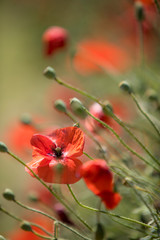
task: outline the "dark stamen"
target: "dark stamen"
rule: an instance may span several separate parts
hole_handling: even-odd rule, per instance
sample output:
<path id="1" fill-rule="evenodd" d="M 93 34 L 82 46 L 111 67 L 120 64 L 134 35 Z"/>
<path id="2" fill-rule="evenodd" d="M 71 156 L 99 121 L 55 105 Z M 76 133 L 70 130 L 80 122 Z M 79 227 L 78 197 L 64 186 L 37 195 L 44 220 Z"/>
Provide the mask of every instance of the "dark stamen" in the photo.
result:
<path id="1" fill-rule="evenodd" d="M 62 154 L 61 148 L 60 147 L 56 147 L 55 149 L 55 153 L 57 157 L 60 157 Z"/>

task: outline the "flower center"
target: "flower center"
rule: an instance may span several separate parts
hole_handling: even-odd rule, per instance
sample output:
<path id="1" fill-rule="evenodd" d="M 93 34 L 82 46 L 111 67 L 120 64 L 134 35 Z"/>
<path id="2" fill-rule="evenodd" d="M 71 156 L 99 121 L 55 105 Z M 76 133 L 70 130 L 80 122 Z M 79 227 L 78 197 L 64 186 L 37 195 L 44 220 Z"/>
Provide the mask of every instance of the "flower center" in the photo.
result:
<path id="1" fill-rule="evenodd" d="M 55 155 L 59 158 L 62 154 L 62 152 L 60 147 L 57 147 L 53 150 L 55 150 Z"/>

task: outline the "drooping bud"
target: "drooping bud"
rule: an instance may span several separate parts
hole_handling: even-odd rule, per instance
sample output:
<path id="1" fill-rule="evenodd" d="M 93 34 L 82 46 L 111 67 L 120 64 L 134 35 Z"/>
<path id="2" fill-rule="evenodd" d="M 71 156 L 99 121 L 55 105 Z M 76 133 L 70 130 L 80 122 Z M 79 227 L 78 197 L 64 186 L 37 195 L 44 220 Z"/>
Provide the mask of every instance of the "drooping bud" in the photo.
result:
<path id="1" fill-rule="evenodd" d="M 30 125 L 32 122 L 32 118 L 30 114 L 26 113 L 24 113 L 21 117 L 20 119 L 21 123 L 25 124 L 26 125 Z"/>
<path id="2" fill-rule="evenodd" d="M 55 109 L 59 110 L 58 111 L 66 113 L 67 111 L 66 105 L 64 101 L 60 99 L 59 99 L 55 101 L 54 104 Z"/>
<path id="3" fill-rule="evenodd" d="M 49 67 L 46 67 L 43 73 L 44 75 L 45 76 L 49 79 L 56 79 L 56 73 L 54 69 L 52 67 L 48 66 Z"/>
<path id="4" fill-rule="evenodd" d="M 103 240 L 105 236 L 105 233 L 103 225 L 101 223 L 97 223 L 97 224 L 95 232 L 95 240 Z"/>
<path id="5" fill-rule="evenodd" d="M 8 189 L 5 189 L 4 193 L 3 191 L 3 196 L 6 200 L 13 201 L 15 200 L 15 196 L 12 190 L 7 188 Z"/>
<path id="6" fill-rule="evenodd" d="M 131 94 L 133 92 L 130 85 L 127 81 L 122 81 L 119 85 L 120 89 L 124 90 L 122 91 L 129 93 L 127 94 Z"/>
<path id="7" fill-rule="evenodd" d="M 6 240 L 6 238 L 4 238 L 1 234 L 0 236 L 0 240 Z"/>
<path id="8" fill-rule="evenodd" d="M 0 142 L 0 152 L 8 152 L 8 149 L 6 145 L 2 142 Z"/>
<path id="9" fill-rule="evenodd" d="M 158 102 L 158 97 L 157 92 L 153 89 L 149 89 L 146 91 L 146 95 L 149 100 L 152 101 Z"/>
<path id="10" fill-rule="evenodd" d="M 110 102 L 109 101 L 105 101 L 103 104 L 103 108 L 102 106 L 103 112 L 107 115 L 111 115 L 113 112 L 113 108 Z"/>
<path id="11" fill-rule="evenodd" d="M 138 21 L 141 22 L 145 19 L 145 16 L 143 4 L 139 1 L 136 1 L 135 4 L 135 14 Z"/>
<path id="12" fill-rule="evenodd" d="M 75 115 L 79 116 L 79 117 L 84 119 L 87 115 L 87 114 L 85 110 L 85 108 L 80 100 L 76 98 L 72 98 L 70 101 L 70 104 L 71 108 Z"/>
<path id="13" fill-rule="evenodd" d="M 32 228 L 30 223 L 26 221 L 23 221 L 20 226 L 22 230 L 23 229 L 24 231 L 28 231 L 32 232 Z"/>
<path id="14" fill-rule="evenodd" d="M 57 50 L 65 47 L 67 43 L 68 37 L 67 31 L 64 29 L 60 27 L 56 26 L 51 26 L 53 27 L 49 27 L 44 33 L 42 39 L 44 46 L 45 55 L 48 56 L 49 56 L 53 55 L 56 50 L 57 52 Z"/>

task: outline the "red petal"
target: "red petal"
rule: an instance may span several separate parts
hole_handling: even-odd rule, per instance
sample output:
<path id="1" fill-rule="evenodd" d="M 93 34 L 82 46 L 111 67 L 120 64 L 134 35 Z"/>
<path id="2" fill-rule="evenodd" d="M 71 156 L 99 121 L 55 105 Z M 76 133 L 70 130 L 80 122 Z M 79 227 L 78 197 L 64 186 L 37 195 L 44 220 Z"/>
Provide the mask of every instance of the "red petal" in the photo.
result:
<path id="1" fill-rule="evenodd" d="M 52 149 L 56 148 L 55 147 L 55 146 L 54 142 L 48 137 L 40 134 L 34 134 L 31 139 L 31 144 L 34 148 L 36 152 L 37 151 L 39 154 L 46 155 L 46 154 L 51 152 L 52 154 Z"/>
<path id="2" fill-rule="evenodd" d="M 69 158 L 73 158 L 81 156 L 83 154 L 84 142 L 84 135 L 80 128 L 74 127 L 66 127 L 68 128 L 64 128 L 58 129 L 51 134 L 50 136 L 57 146 L 61 148 L 65 157 Z"/>
<path id="3" fill-rule="evenodd" d="M 89 161 L 83 164 L 82 168 L 81 169 L 81 173 L 88 188 L 96 195 L 103 191 L 109 191 L 109 192 L 113 190 L 113 178 L 112 174 L 104 160 L 96 159 L 98 160 Z"/>
<path id="4" fill-rule="evenodd" d="M 103 192 L 97 195 L 100 197 L 102 201 L 105 205 L 107 209 L 114 209 L 119 203 L 121 199 L 121 197 L 119 193 L 109 192 Z"/>

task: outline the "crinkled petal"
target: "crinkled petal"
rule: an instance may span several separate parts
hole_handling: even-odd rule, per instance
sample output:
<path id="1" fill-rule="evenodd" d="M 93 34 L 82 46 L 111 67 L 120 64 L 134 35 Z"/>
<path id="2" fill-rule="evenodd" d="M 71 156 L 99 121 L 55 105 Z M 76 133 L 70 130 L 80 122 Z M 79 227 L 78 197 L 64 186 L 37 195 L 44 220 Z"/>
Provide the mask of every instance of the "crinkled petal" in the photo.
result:
<path id="1" fill-rule="evenodd" d="M 52 153 L 52 149 L 56 148 L 55 147 L 55 144 L 54 143 L 49 137 L 39 134 L 34 134 L 31 139 L 31 145 L 33 146 L 34 150 L 38 152 L 39 154 L 46 155 L 48 153 Z"/>
<path id="2" fill-rule="evenodd" d="M 105 205 L 107 209 L 114 209 L 116 206 L 117 208 L 117 206 L 121 200 L 121 197 L 119 193 L 113 192 L 102 192 L 97 195 L 101 198 L 102 201 Z"/>
<path id="3" fill-rule="evenodd" d="M 39 174 L 38 173 L 37 169 L 40 164 L 45 161 L 46 163 L 46 161 L 49 162 L 50 160 L 49 159 L 45 159 L 45 158 L 39 155 L 40 156 L 36 155 L 38 156 L 33 159 L 35 160 L 30 161 L 32 162 L 27 163 L 27 165 L 30 169 L 31 167 L 31 169 L 35 174 Z M 33 178 L 34 176 L 30 170 L 26 167 L 25 166 L 25 171 L 29 173 Z"/>
<path id="4" fill-rule="evenodd" d="M 37 167 L 37 173 L 40 178 L 46 182 L 51 183 L 70 184 L 74 183 L 80 180 L 81 177 L 80 172 L 80 168 L 82 164 L 80 160 L 76 159 L 71 159 L 65 158 L 67 159 L 60 159 L 59 161 L 55 160 L 49 161 L 46 159 L 43 160 Z"/>
<path id="5" fill-rule="evenodd" d="M 96 195 L 103 191 L 109 191 L 109 192 L 113 190 L 113 176 L 107 165 L 105 161 L 100 159 L 96 159 L 98 160 L 87 161 L 89 162 L 84 163 L 81 169 L 81 173 L 84 180 L 88 188 Z"/>
<path id="6" fill-rule="evenodd" d="M 74 127 L 65 127 L 67 128 L 63 128 L 55 130 L 50 136 L 57 146 L 61 148 L 64 155 L 64 157 L 71 158 L 73 158 L 81 156 L 83 154 L 84 142 L 84 135 L 80 128 Z"/>

